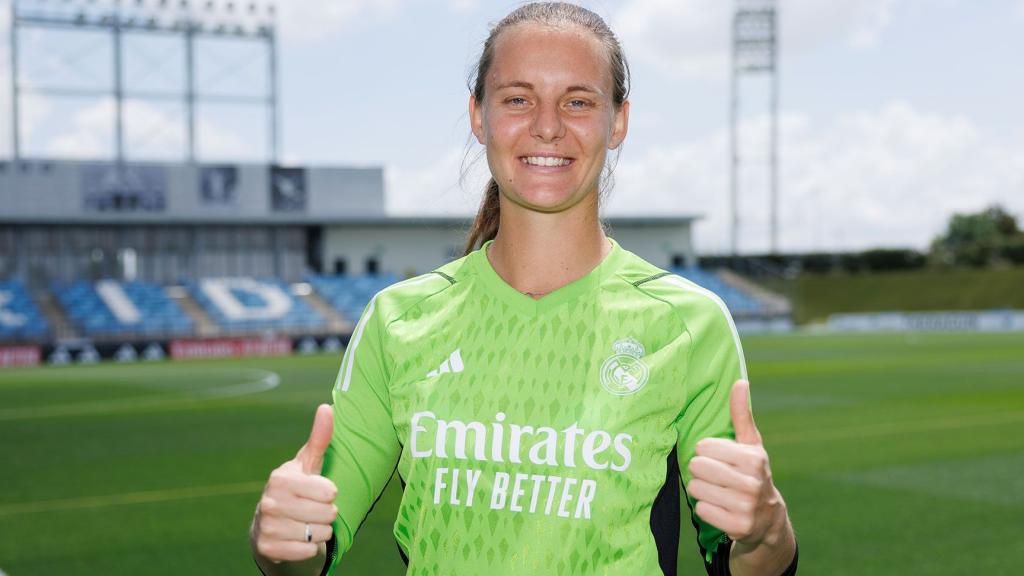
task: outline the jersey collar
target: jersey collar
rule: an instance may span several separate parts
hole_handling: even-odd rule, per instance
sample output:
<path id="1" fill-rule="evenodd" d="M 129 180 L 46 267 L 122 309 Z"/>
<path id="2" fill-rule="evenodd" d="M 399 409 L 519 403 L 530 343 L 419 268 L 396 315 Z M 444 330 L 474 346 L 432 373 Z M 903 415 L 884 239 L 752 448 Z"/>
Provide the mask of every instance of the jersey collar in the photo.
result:
<path id="1" fill-rule="evenodd" d="M 488 292 L 517 311 L 529 316 L 539 315 L 561 304 L 596 290 L 602 282 L 618 268 L 624 251 L 612 237 L 606 237 L 613 248 L 596 267 L 583 276 L 559 288 L 536 300 L 518 291 L 506 282 L 493 268 L 486 255 L 486 250 L 494 240 L 489 240 L 470 255 L 470 260 L 480 280 Z"/>

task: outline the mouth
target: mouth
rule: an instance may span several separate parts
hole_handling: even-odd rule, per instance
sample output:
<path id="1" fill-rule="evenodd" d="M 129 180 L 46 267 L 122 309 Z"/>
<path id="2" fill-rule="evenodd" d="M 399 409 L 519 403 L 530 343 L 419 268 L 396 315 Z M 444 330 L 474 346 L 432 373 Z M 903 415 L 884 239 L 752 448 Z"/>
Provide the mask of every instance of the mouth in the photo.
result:
<path id="1" fill-rule="evenodd" d="M 539 156 L 523 156 L 519 157 L 520 162 L 526 165 L 537 167 L 557 168 L 569 166 L 574 162 L 573 158 L 563 156 L 541 155 Z"/>

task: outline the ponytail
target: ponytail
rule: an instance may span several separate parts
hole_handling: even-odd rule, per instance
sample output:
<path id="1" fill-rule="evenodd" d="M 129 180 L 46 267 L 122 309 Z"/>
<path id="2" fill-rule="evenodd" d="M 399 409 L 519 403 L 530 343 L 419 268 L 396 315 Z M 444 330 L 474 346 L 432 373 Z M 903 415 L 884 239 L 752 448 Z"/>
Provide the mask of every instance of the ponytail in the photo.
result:
<path id="1" fill-rule="evenodd" d="M 492 177 L 487 184 L 482 202 L 474 222 L 467 236 L 467 240 L 464 249 L 464 255 L 467 255 L 487 241 L 495 238 L 497 234 L 499 225 L 499 212 L 500 206 L 498 185 Z"/>

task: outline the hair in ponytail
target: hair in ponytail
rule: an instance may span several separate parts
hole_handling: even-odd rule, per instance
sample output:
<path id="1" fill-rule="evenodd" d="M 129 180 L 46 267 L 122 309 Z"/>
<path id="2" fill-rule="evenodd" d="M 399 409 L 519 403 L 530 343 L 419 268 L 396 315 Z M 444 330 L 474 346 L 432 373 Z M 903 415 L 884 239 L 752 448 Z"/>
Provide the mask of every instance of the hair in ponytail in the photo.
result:
<path id="1" fill-rule="evenodd" d="M 469 87 L 478 103 L 483 103 L 485 80 L 494 58 L 494 44 L 500 33 L 517 24 L 532 22 L 554 26 L 576 25 L 592 32 L 607 49 L 613 84 L 612 99 L 615 106 L 619 109 L 628 96 L 629 88 L 629 69 L 620 44 L 614 34 L 600 16 L 585 8 L 565 2 L 534 2 L 517 8 L 506 16 L 491 29 L 469 83 Z M 500 191 L 497 183 L 492 177 L 488 182 L 479 210 L 467 236 L 463 254 L 468 254 L 487 241 L 496 238 L 500 219 Z M 604 166 L 605 177 L 602 192 L 610 187 L 615 161 Z"/>
<path id="2" fill-rule="evenodd" d="M 499 224 L 499 209 L 500 201 L 499 196 L 500 192 L 496 180 L 490 178 L 485 190 L 482 202 L 472 226 L 468 234 L 463 254 L 468 254 L 487 241 L 496 238 Z"/>

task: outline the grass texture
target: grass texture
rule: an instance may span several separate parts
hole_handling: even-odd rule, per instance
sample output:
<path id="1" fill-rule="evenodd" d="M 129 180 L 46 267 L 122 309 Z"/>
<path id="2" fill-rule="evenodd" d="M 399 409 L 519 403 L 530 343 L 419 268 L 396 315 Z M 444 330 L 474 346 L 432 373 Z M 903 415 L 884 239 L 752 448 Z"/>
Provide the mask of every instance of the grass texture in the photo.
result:
<path id="1" fill-rule="evenodd" d="M 1024 334 L 797 335 L 744 338 L 756 418 L 771 459 L 775 480 L 786 500 L 801 546 L 801 574 L 859 575 L 868 574 L 1011 574 L 1024 567 L 1024 432 Z M 328 401 L 340 356 L 324 356 L 0 370 L 0 570 L 10 576 L 53 574 L 258 574 L 249 552 L 246 531 L 266 476 L 305 442 L 316 404 Z M 405 570 L 390 532 L 401 493 L 395 478 L 357 536 L 353 550 L 341 561 L 343 574 L 399 575 Z M 690 522 L 684 520 L 679 574 L 703 575 Z"/>

